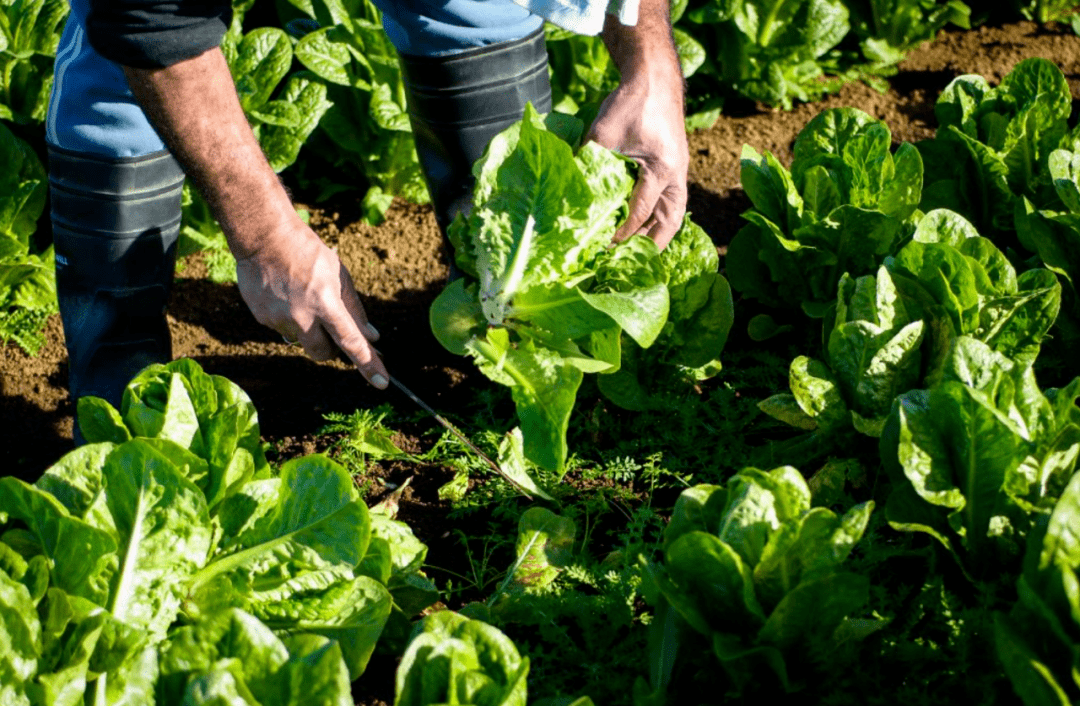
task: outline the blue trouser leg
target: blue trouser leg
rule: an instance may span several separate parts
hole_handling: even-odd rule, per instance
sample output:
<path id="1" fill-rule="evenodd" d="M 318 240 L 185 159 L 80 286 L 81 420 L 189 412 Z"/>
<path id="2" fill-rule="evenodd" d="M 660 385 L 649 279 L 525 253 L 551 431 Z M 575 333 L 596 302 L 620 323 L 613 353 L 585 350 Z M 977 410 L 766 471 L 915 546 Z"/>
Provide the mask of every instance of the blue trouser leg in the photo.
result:
<path id="1" fill-rule="evenodd" d="M 471 165 L 481 157 L 492 137 L 520 118 L 528 101 L 544 113 L 552 108 L 542 19 L 509 0 L 373 0 L 383 13 L 383 26 L 400 55 L 407 92 L 409 113 L 418 155 L 431 196 L 437 221 L 444 234 L 455 215 L 468 211 L 474 182 Z"/>
<path id="2" fill-rule="evenodd" d="M 533 33 L 542 26 L 542 19 L 509 0 L 372 0 L 383 14 L 383 25 L 388 37 L 400 54 L 420 56 L 444 56 L 472 49 L 521 39 Z"/>
<path id="3" fill-rule="evenodd" d="M 46 129 L 49 157 L 51 212 L 55 246 L 58 301 L 68 350 L 70 396 L 75 400 L 87 396 L 103 397 L 118 407 L 127 381 L 146 365 L 171 359 L 171 343 L 164 310 L 173 276 L 180 221 L 183 172 L 133 98 L 121 67 L 98 54 L 86 39 L 85 24 L 89 0 L 72 0 L 72 9 L 58 49 Z M 76 441 L 82 441 L 76 424 Z"/>

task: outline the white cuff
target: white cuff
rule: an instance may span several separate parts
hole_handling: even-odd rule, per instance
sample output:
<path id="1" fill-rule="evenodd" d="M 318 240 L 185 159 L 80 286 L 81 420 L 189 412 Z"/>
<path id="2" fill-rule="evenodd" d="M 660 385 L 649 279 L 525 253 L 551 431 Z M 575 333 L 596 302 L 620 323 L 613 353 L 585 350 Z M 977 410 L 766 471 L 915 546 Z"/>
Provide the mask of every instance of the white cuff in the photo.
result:
<path id="1" fill-rule="evenodd" d="M 609 0 L 605 9 L 604 3 L 598 0 L 512 0 L 517 4 L 550 22 L 565 29 L 581 35 L 599 35 L 603 28 L 606 14 L 613 14 L 623 25 L 635 25 L 637 21 L 639 0 Z"/>

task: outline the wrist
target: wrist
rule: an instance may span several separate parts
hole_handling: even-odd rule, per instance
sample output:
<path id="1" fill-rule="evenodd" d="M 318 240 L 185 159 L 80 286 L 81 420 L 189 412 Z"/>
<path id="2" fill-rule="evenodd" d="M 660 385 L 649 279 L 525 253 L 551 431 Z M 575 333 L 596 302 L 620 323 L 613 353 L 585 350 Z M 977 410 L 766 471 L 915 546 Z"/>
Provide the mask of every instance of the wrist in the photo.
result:
<path id="1" fill-rule="evenodd" d="M 272 200 L 267 203 L 269 207 L 256 219 L 248 218 L 239 223 L 222 224 L 230 250 L 238 263 L 253 261 L 267 258 L 278 259 L 305 247 L 308 236 L 314 235 L 307 226 L 299 217 L 291 203 L 287 199 L 283 207 Z"/>
<path id="2" fill-rule="evenodd" d="M 615 15 L 606 15 L 602 38 L 620 74 L 621 83 L 625 86 L 649 90 L 662 89 L 675 90 L 681 98 L 683 78 L 680 64 L 672 33 L 666 0 L 642 0 L 637 23 L 633 25 L 623 25 Z"/>

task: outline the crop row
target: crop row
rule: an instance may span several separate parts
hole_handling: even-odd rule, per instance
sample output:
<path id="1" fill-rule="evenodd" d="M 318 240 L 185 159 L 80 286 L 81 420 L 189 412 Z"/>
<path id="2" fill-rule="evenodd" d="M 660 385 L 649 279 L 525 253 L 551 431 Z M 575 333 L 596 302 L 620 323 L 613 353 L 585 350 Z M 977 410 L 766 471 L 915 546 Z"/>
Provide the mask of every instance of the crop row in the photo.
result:
<path id="1" fill-rule="evenodd" d="M 1068 704 L 1080 700 L 1080 548 L 1075 530 L 1080 512 L 1080 376 L 1046 389 L 1035 379 L 1047 345 L 1076 342 L 1080 253 L 1080 136 L 1065 79 L 1052 63 L 1023 61 L 995 88 L 974 75 L 957 78 L 941 95 L 935 139 L 894 149 L 888 127 L 853 108 L 826 110 L 800 132 L 790 170 L 768 154 L 744 150 L 742 182 L 754 205 L 727 256 L 732 288 L 763 311 L 740 325 L 759 341 L 799 332 L 821 349 L 790 364 L 790 391 L 759 401 L 761 411 L 798 430 L 763 448 L 772 471 L 748 466 L 725 478 L 703 470 L 680 495 L 654 546 L 634 545 L 612 560 L 624 610 L 637 605 L 636 685 L 620 700 L 642 705 L 690 702 L 722 688 L 733 697 L 798 690 L 830 700 L 863 700 L 860 669 L 896 660 L 921 672 L 947 654 L 937 641 L 977 645 L 1027 705 Z M 93 397 L 79 402 L 78 421 L 88 445 L 65 456 L 34 485 L 0 478 L 0 585 L 7 608 L 0 615 L 4 703 L 284 702 L 326 693 L 325 703 L 348 703 L 348 682 L 361 674 L 376 647 L 400 658 L 395 703 L 525 704 L 530 662 L 499 629 L 550 622 L 560 574 L 574 572 L 575 521 L 551 511 L 567 461 L 567 426 L 585 372 L 608 401 L 639 413 L 669 410 L 703 378 L 716 374 L 735 311 L 714 250 L 690 221 L 663 254 L 644 236 L 605 248 L 631 190 L 624 160 L 594 145 L 574 150 L 585 125 L 574 118 L 529 112 L 480 163 L 473 210 L 450 229 L 462 278 L 449 285 L 432 309 L 432 329 L 447 349 L 469 355 L 495 383 L 509 387 L 521 428 L 507 435 L 498 461 L 520 492 L 549 501 L 520 512 L 514 562 L 488 600 L 412 621 L 441 595 L 422 570 L 427 550 L 386 504 L 368 511 L 345 469 L 322 455 L 291 460 L 275 471 L 264 458 L 253 406 L 240 389 L 186 361 L 148 368 L 130 384 L 119 410 Z M 924 584 L 881 566 L 906 551 L 931 564 Z M 526 179 L 541 153 L 558 178 Z M 926 614 L 951 626 L 942 638 L 921 631 Z M 849 488 L 849 469 L 873 458 L 865 480 Z M 902 679 L 899 687 L 919 694 L 933 684 Z M 972 638 L 971 614 L 986 622 Z M 799 472 L 829 458 L 817 474 Z"/>
<path id="2" fill-rule="evenodd" d="M 395 52 L 382 31 L 379 12 L 369 0 L 279 3 L 279 25 L 243 29 L 254 0 L 239 0 L 222 47 L 234 77 L 243 109 L 275 171 L 292 167 L 296 180 L 321 198 L 365 184 L 364 211 L 370 222 L 380 222 L 394 195 L 421 204 L 428 198 L 413 146 L 402 75 Z M 790 107 L 792 100 L 812 100 L 850 80 L 882 81 L 910 49 L 950 24 L 966 28 L 973 22 L 1023 17 L 1043 22 L 1068 19 L 1075 11 L 1074 3 L 1063 0 L 1019 0 L 973 11 L 962 0 L 709 0 L 691 3 L 687 0 L 672 4 L 676 43 L 689 87 L 689 128 L 711 126 L 727 99 L 739 95 L 769 104 Z M 18 168 L 4 174 L 1 193 L 12 195 L 0 214 L 0 340 L 13 340 L 31 351 L 41 345 L 40 328 L 53 307 L 49 243 L 31 240 L 44 205 L 45 180 L 32 152 L 1 130 L 0 157 Z M 0 3 L 0 120 L 11 122 L 39 156 L 43 150 L 41 130 L 52 82 L 52 66 L 67 11 L 65 0 L 18 0 Z M 555 110 L 588 117 L 618 82 L 618 74 L 600 39 L 547 28 Z M 219 282 L 236 278 L 221 230 L 197 192 L 186 187 L 180 255 L 206 250 L 211 277 Z M 306 156 L 296 163 L 302 147 Z"/>

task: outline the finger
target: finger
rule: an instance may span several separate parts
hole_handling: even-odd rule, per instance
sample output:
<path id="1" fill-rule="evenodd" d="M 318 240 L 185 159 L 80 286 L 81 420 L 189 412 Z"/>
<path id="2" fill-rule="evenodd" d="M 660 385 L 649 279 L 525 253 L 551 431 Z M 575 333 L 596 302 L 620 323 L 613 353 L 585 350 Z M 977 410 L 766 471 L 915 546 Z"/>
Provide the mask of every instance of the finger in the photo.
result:
<path id="1" fill-rule="evenodd" d="M 685 203 L 685 199 L 675 198 L 669 198 L 666 194 L 658 200 L 653 214 L 654 218 L 646 235 L 652 239 L 661 250 L 665 249 L 681 227 L 685 213 Z M 669 192 L 675 189 L 668 189 Z"/>
<path id="2" fill-rule="evenodd" d="M 300 335 L 299 340 L 305 352 L 309 357 L 318 362 L 322 362 L 330 360 L 335 357 L 335 347 L 321 326 L 315 324 L 310 330 Z"/>
<path id="3" fill-rule="evenodd" d="M 639 232 L 653 214 L 654 209 L 663 192 L 663 184 L 643 167 L 631 198 L 628 218 L 615 234 L 613 240 L 620 242 Z"/>
<path id="4" fill-rule="evenodd" d="M 353 317 L 344 306 L 339 306 L 337 309 L 327 314 L 322 322 L 323 327 L 337 345 L 349 358 L 369 383 L 380 389 L 385 389 L 389 383 L 389 375 L 381 359 L 375 355 L 371 346 Z"/>
<path id="5" fill-rule="evenodd" d="M 369 322 L 352 279 L 347 269 L 342 265 L 340 269 L 341 287 L 341 297 L 346 309 L 366 338 L 372 342 L 378 341 L 381 333 Z"/>

